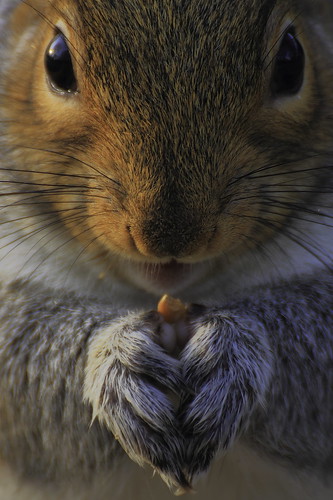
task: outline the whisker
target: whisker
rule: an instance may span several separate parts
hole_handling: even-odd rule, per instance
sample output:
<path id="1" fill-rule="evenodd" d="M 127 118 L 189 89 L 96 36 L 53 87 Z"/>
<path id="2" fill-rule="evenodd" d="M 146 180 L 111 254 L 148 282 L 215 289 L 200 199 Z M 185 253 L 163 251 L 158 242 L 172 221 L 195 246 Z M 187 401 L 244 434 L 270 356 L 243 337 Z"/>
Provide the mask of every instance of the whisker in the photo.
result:
<path id="1" fill-rule="evenodd" d="M 39 182 L 26 181 L 6 180 L 1 180 L 0 178 L 0 184 L 18 185 L 29 186 L 52 187 L 56 188 L 57 190 L 68 189 L 82 189 L 97 190 L 102 191 L 102 188 L 95 186 L 80 185 L 72 184 L 47 183 Z"/>
<path id="2" fill-rule="evenodd" d="M 33 223 L 28 225 L 23 228 L 18 228 L 11 232 L 0 236 L 2 237 L 0 238 L 6 239 L 17 234 L 21 235 L 17 238 L 11 241 L 0 247 L 1 250 L 20 240 L 24 239 L 28 239 L 36 234 L 49 228 L 55 224 L 60 225 L 57 217 L 55 222 L 49 222 L 47 225 L 40 227 L 40 222 Z M 25 234 L 21 234 L 23 230 L 28 230 L 35 226 L 38 226 L 35 230 L 31 231 L 28 235 L 24 233 Z"/>
<path id="3" fill-rule="evenodd" d="M 311 159 L 317 158 L 324 155 L 319 153 L 315 154 L 293 160 L 275 163 L 271 164 L 267 164 L 258 168 L 250 170 L 249 172 L 233 178 L 228 184 L 227 187 L 228 187 L 246 178 L 260 178 L 269 177 L 271 174 L 266 174 L 263 176 L 257 176 L 253 174 L 265 172 L 269 170 L 275 169 L 279 167 L 283 167 Z M 332 168 L 332 166 L 326 166 L 311 167 L 304 169 L 285 171 L 287 170 L 281 170 L 280 174 L 287 175 L 306 171 L 309 172 L 315 170 L 321 169 Z M 277 174 L 275 171 L 271 176 L 276 176 Z"/>
<path id="4" fill-rule="evenodd" d="M 43 236 L 31 246 L 29 250 L 30 252 L 37 247 L 37 249 L 34 255 L 40 252 L 49 242 L 55 240 L 52 238 L 42 245 L 40 243 L 47 237 L 56 232 L 58 228 L 63 230 L 60 233 L 61 234 L 70 232 L 69 231 L 68 227 L 64 227 L 58 220 L 53 222 L 43 227 L 42 230 L 43 231 L 47 230 L 47 234 Z M 69 216 L 65 218 L 66 222 L 73 222 L 84 221 L 85 219 L 84 215 L 78 215 L 74 216 Z M 48 229 L 53 226 L 56 226 L 50 230 Z M 58 233 L 55 236 L 56 239 L 59 235 Z"/>
<path id="5" fill-rule="evenodd" d="M 63 242 L 57 247 L 49 254 L 39 262 L 39 263 L 31 272 L 29 276 L 31 278 L 34 273 L 55 253 L 65 246 L 73 241 L 76 241 L 78 237 L 94 229 L 94 227 L 90 227 L 83 230 L 79 233 L 77 235 L 73 236 L 64 242 Z M 59 234 L 57 234 L 57 235 L 47 242 L 47 244 L 54 240 L 56 238 L 58 238 Z M 39 248 L 31 257 L 32 258 L 39 252 Z M 24 268 L 25 264 L 21 270 L 21 273 Z"/>
<path id="6" fill-rule="evenodd" d="M 27 238 L 28 239 L 36 234 L 49 228 L 54 225 L 62 226 L 60 221 L 56 214 L 52 217 L 49 217 L 49 220 L 54 221 L 40 227 L 41 223 L 37 221 L 28 225 L 24 227 L 20 227 L 12 231 L 12 232 L 1 235 L 1 239 L 5 239 L 9 237 L 22 232 L 23 231 L 35 226 L 39 226 L 35 230 L 31 231 L 27 236 L 27 234 L 23 234 L 15 240 L 13 240 L 0 247 L 1 250 L 23 238 Z M 86 219 L 85 215 L 79 216 L 75 214 L 71 215 L 68 215 L 61 220 L 68 222 L 68 221 Z"/>
<path id="7" fill-rule="evenodd" d="M 331 270 L 331 268 L 333 261 L 332 257 L 320 247 L 316 243 L 312 238 L 310 238 L 308 234 L 304 235 L 303 231 L 297 228 L 293 228 L 294 234 L 292 233 L 290 228 L 284 231 L 288 238 L 312 255 L 319 261 L 327 268 Z M 326 257 L 327 261 L 323 258 Z M 304 239 L 308 237 L 308 240 Z M 320 254 L 323 256 L 321 258 Z M 328 260 L 330 264 L 327 263 Z"/>
<path id="8" fill-rule="evenodd" d="M 329 228 L 333 228 L 333 225 L 322 221 L 315 221 L 301 216 L 294 213 L 288 213 L 284 214 L 280 212 L 269 209 L 265 209 L 265 214 L 268 214 L 282 216 L 280 215 L 285 216 L 290 219 L 304 222 L 308 222 L 314 224 L 324 226 Z M 271 205 L 267 205 L 270 207 L 271 209 Z"/>
<path id="9" fill-rule="evenodd" d="M 41 148 L 37 148 L 28 146 L 20 145 L 19 147 L 36 151 L 45 152 L 56 155 L 58 155 L 63 158 L 64 158 L 77 162 L 91 169 L 117 186 L 118 188 L 121 187 L 121 183 L 118 181 L 110 177 L 96 167 L 91 164 L 71 155 L 61 152 L 58 151 Z M 118 191 L 122 194 L 126 194 L 124 192 Z"/>
<path id="10" fill-rule="evenodd" d="M 266 203 L 271 204 L 275 204 L 282 205 L 285 209 L 289 210 L 291 209 L 298 212 L 301 212 L 318 217 L 322 217 L 330 219 L 333 219 L 333 215 L 331 215 L 323 211 L 322 212 L 322 208 L 333 208 L 331 207 L 323 207 L 322 203 L 321 205 L 320 203 L 320 211 L 312 209 L 306 206 L 299 205 L 293 202 L 289 202 L 291 200 L 285 201 L 281 199 L 273 199 L 267 198 L 261 202 L 264 204 Z"/>
<path id="11" fill-rule="evenodd" d="M 72 49 L 71 55 L 82 71 L 83 68 L 82 63 L 87 64 L 87 62 L 82 55 L 76 48 L 72 43 L 63 32 L 63 36 L 65 37 L 66 41 Z M 45 14 L 43 14 L 40 10 L 33 6 L 26 0 L 22 0 L 22 2 L 35 11 L 48 25 L 54 29 L 55 32 L 58 28 Z M 52 7 L 62 18 L 66 19 L 66 23 L 70 26 L 78 37 L 82 40 L 82 36 L 78 32 L 72 24 L 68 16 L 58 8 L 52 4 Z M 80 58 L 82 62 L 81 63 L 76 56 Z"/>
<path id="12" fill-rule="evenodd" d="M 84 246 L 70 266 L 67 272 L 66 283 L 68 278 L 68 277 L 74 266 L 83 254 L 87 251 L 89 247 L 104 236 L 104 233 L 101 233 L 90 241 L 87 245 Z"/>
<path id="13" fill-rule="evenodd" d="M 273 259 L 271 255 L 265 247 L 262 241 L 256 239 L 254 236 L 246 235 L 246 239 L 252 243 L 252 245 L 248 245 L 248 250 L 251 254 L 252 259 L 255 259 L 256 263 L 256 267 L 261 273 L 264 280 L 266 281 L 266 271 L 262 269 L 262 260 L 261 256 L 263 256 L 266 260 L 270 262 L 271 267 L 275 269 L 278 274 L 280 274 L 280 270 L 277 264 Z M 286 256 L 286 253 L 276 241 L 275 243 L 277 247 L 278 247 L 282 254 Z M 259 257 L 258 251 L 261 255 Z M 254 249 L 252 248 L 254 244 Z"/>
<path id="14" fill-rule="evenodd" d="M 10 253 L 16 249 L 21 245 L 27 241 L 41 232 L 48 230 L 52 226 L 56 224 L 58 228 L 60 226 L 59 221 L 56 221 L 49 224 L 36 229 L 29 233 L 28 235 L 24 234 L 21 235 L 17 238 L 1 246 L 0 250 L 2 250 L 11 245 L 11 247 L 8 252 L 1 257 L 0 261 L 4 260 Z M 19 228 L 18 230 L 11 234 L 1 237 L 6 239 L 7 237 L 20 232 Z M 76 219 L 71 220 L 81 220 L 86 218 L 82 215 L 81 217 L 76 216 Z M 39 244 L 42 239 L 48 235 L 44 235 L 32 248 Z M 54 230 L 52 229 L 48 234 L 52 233 Z M 66 227 L 66 233 L 68 230 Z M 15 247 L 12 247 L 13 243 Z"/>
<path id="15" fill-rule="evenodd" d="M 40 206 L 44 206 L 48 204 L 50 204 L 50 202 L 42 201 L 29 201 L 31 200 L 38 199 L 41 197 L 39 196 L 36 196 L 32 197 L 28 197 L 22 200 L 11 203 L 6 205 L 0 206 L 0 211 L 3 210 L 14 207 Z M 76 204 L 78 200 L 70 200 L 66 201 L 61 201 L 62 205 L 69 205 Z M 91 200 L 80 200 L 80 203 L 82 203 L 86 205 L 93 203 Z M 34 216 L 36 215 L 38 214 L 34 214 Z"/>
<path id="16" fill-rule="evenodd" d="M 331 170 L 333 167 L 332 165 L 324 165 L 326 166 L 315 167 L 309 168 L 295 169 L 288 171 L 283 171 L 283 170 L 267 174 L 259 175 L 250 175 L 246 178 L 255 179 L 259 179 L 272 178 L 280 176 L 289 176 L 297 174 L 297 179 L 299 180 L 300 178 L 298 174 L 310 174 L 303 177 L 311 179 L 313 178 L 311 174 L 315 171 L 320 171 L 321 174 L 323 170 Z M 287 178 L 284 183 L 291 182 Z M 281 186 L 283 183 L 281 181 Z"/>
<path id="17" fill-rule="evenodd" d="M 317 243 L 310 238 L 308 234 L 304 234 L 300 229 L 295 227 L 291 228 L 284 227 L 282 234 L 313 256 L 326 267 L 331 270 L 331 266 L 327 262 L 333 263 L 332 257 L 328 254 L 321 248 L 317 246 Z M 274 230 L 280 232 L 281 228 L 279 224 L 274 220 L 273 220 L 258 216 L 233 214 L 231 215 L 241 218 L 245 218 L 252 219 L 264 226 Z M 326 261 L 324 257 L 326 257 Z"/>
<path id="18" fill-rule="evenodd" d="M 89 176 L 81 174 L 73 174 L 56 172 L 40 170 L 30 169 L 13 168 L 5 167 L 0 167 L 0 171 L 16 172 L 34 174 L 42 174 L 61 177 L 77 178 L 81 179 L 90 180 L 92 180 L 96 178 L 93 176 Z M 53 164 L 57 165 L 59 163 L 50 161 L 48 162 L 43 162 L 43 164 Z"/>
<path id="19" fill-rule="evenodd" d="M 54 27 L 54 23 L 49 20 L 41 11 L 32 5 L 26 0 L 22 0 L 22 4 L 23 3 L 35 11 L 38 15 L 40 17 L 46 22 L 49 26 Z"/>
<path id="20" fill-rule="evenodd" d="M 69 208 L 65 209 L 55 210 L 48 212 L 44 212 L 33 214 L 28 215 L 11 219 L 4 220 L 0 222 L 0 226 L 3 226 L 9 224 L 15 224 L 16 222 L 20 222 L 24 220 L 32 219 L 40 217 L 50 216 L 58 217 L 59 219 L 59 214 L 60 214 L 68 212 L 78 211 L 82 212 L 85 208 L 86 207 L 79 206 L 77 207 Z M 40 222 L 36 222 L 37 225 Z"/>
<path id="21" fill-rule="evenodd" d="M 303 11 L 302 9 L 290 22 L 286 27 L 284 30 L 270 49 L 266 54 L 263 59 L 262 63 L 264 63 L 271 54 L 275 48 L 281 41 L 285 35 L 287 31 L 291 28 L 297 19 L 302 15 Z M 275 56 L 274 56 L 269 60 L 268 64 L 264 67 L 264 71 L 266 71 L 270 65 L 271 65 L 275 58 Z"/>
<path id="22" fill-rule="evenodd" d="M 49 204 L 56 201 L 52 199 L 51 200 L 50 195 L 55 196 L 71 195 L 75 195 L 84 193 L 85 198 L 110 200 L 110 197 L 101 195 L 91 194 L 89 192 L 77 191 L 71 191 L 63 189 L 59 191 L 56 189 L 52 190 L 52 189 L 48 190 L 35 190 L 20 192 L 15 191 L 6 193 L 0 193 L 0 197 L 21 196 L 19 195 L 33 194 L 37 196 L 31 197 L 21 199 L 16 201 L 1 208 L 7 208 L 13 206 L 23 205 L 22 201 L 25 201 L 32 198 L 41 198 L 45 197 L 45 201 L 41 203 Z M 77 200 L 61 200 L 61 203 L 70 203 L 74 202 L 77 203 Z M 91 202 L 91 200 L 80 200 L 80 202 Z"/>

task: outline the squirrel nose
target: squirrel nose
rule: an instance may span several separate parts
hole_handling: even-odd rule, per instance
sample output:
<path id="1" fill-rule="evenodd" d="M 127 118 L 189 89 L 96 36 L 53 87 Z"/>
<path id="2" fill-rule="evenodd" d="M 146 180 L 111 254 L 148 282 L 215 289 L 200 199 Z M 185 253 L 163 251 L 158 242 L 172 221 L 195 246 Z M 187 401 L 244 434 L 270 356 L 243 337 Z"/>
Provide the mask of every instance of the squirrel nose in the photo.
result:
<path id="1" fill-rule="evenodd" d="M 158 213 L 146 218 L 140 226 L 133 225 L 129 227 L 129 232 L 137 250 L 140 254 L 147 257 L 168 258 L 182 258 L 191 255 L 198 244 L 198 239 L 200 232 L 197 221 L 192 217 L 186 216 L 185 212 L 171 214 L 169 217 L 164 216 L 160 217 Z"/>

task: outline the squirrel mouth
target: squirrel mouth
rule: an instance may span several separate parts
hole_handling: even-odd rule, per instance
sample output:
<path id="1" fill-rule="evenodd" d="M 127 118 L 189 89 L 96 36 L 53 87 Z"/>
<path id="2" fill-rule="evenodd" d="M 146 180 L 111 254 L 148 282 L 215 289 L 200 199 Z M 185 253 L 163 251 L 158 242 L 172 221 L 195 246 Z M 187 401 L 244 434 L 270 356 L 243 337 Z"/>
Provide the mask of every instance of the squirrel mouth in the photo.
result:
<path id="1" fill-rule="evenodd" d="M 173 259 L 164 263 L 157 263 L 149 262 L 132 264 L 128 268 L 128 279 L 147 291 L 159 294 L 162 293 L 179 293 L 198 281 L 204 274 L 207 270 L 207 266 L 205 262 L 189 263 L 184 263 Z"/>
<path id="2" fill-rule="evenodd" d="M 157 285 L 168 287 L 173 285 L 178 282 L 181 282 L 188 277 L 191 272 L 193 268 L 193 265 L 189 264 L 180 263 L 175 260 L 172 260 L 168 262 L 163 264 L 159 263 L 148 263 L 143 266 L 145 278 L 149 281 Z"/>

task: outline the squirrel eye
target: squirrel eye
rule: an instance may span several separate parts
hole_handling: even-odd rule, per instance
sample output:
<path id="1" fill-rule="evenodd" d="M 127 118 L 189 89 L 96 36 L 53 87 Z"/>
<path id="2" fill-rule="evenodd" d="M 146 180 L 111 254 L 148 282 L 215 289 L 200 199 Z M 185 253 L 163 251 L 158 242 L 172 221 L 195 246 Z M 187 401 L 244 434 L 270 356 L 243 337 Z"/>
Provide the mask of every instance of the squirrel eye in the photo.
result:
<path id="1" fill-rule="evenodd" d="M 62 33 L 58 33 L 47 48 L 45 56 L 45 66 L 49 81 L 54 90 L 62 93 L 66 92 L 69 93 L 73 93 L 77 91 L 77 83 L 70 53 L 65 37 Z"/>
<path id="2" fill-rule="evenodd" d="M 305 61 L 305 57 L 303 49 L 295 34 L 295 29 L 292 27 L 285 32 L 275 61 L 275 65 L 271 85 L 272 92 L 275 97 L 282 96 L 294 95 L 299 92 L 302 86 L 304 78 Z"/>

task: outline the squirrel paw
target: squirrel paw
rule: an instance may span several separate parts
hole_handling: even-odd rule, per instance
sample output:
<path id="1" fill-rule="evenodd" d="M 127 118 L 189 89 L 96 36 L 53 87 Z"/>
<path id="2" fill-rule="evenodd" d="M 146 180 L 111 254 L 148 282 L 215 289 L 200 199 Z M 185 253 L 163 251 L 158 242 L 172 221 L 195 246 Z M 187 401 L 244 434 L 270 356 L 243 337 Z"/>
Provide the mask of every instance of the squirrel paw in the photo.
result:
<path id="1" fill-rule="evenodd" d="M 93 408 L 93 418 L 97 418 L 109 428 L 131 459 L 141 465 L 148 463 L 159 472 L 170 487 L 187 489 L 189 487 L 181 467 L 183 451 L 183 438 L 179 430 L 171 395 L 178 394 L 183 388 L 180 362 L 166 353 L 159 343 L 158 333 L 161 328 L 162 318 L 157 312 L 142 314 L 131 314 L 116 321 L 93 339 L 90 347 L 87 364 L 85 386 L 85 399 L 91 403 Z"/>
<path id="2" fill-rule="evenodd" d="M 252 321 L 238 318 L 236 314 L 211 309 L 205 310 L 201 309 L 200 316 L 192 320 L 192 328 L 195 333 L 184 349 L 181 355 L 184 380 L 188 391 L 181 403 L 179 418 L 186 442 L 186 456 L 184 470 L 190 482 L 194 476 L 206 471 L 218 451 L 226 450 L 246 427 L 253 411 L 258 404 L 264 404 L 264 396 L 269 383 L 271 370 L 270 351 L 265 339 L 263 326 Z"/>

